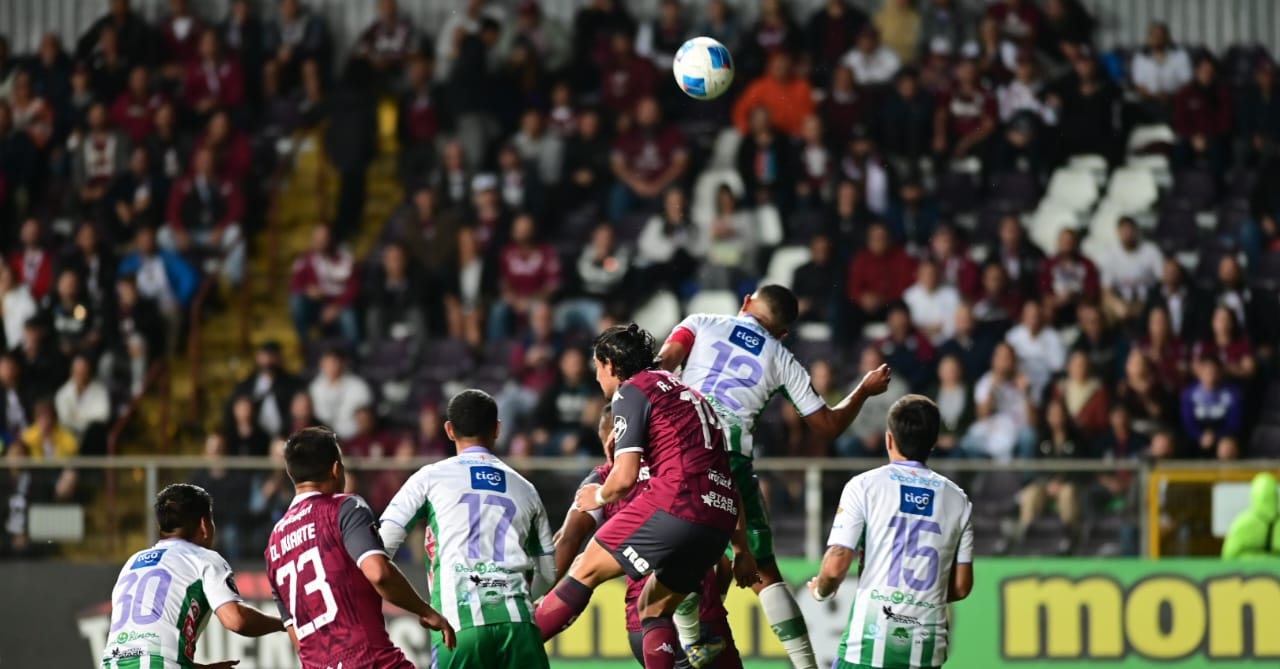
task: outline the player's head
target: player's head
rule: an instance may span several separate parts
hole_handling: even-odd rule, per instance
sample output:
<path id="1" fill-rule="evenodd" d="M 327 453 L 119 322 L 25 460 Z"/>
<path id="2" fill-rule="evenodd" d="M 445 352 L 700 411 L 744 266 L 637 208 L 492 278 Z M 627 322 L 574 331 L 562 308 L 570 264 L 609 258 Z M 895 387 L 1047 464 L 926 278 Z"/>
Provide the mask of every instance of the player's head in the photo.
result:
<path id="1" fill-rule="evenodd" d="M 181 538 L 206 548 L 212 547 L 216 531 L 212 516 L 212 497 L 206 490 L 198 486 L 184 483 L 168 485 L 157 495 L 154 506 L 158 530 L 162 538 Z"/>
<path id="2" fill-rule="evenodd" d="M 341 492 L 345 487 L 345 469 L 342 459 L 342 453 L 337 436 L 332 430 L 324 427 L 310 427 L 295 432 L 286 442 L 284 455 L 287 473 L 301 493 L 305 489 L 328 493 Z"/>
<path id="3" fill-rule="evenodd" d="M 769 284 L 759 288 L 752 294 L 744 298 L 741 313 L 751 315 L 776 338 L 780 339 L 786 336 L 788 330 L 798 317 L 799 311 L 798 300 L 788 288 L 775 284 Z"/>
<path id="4" fill-rule="evenodd" d="M 597 380 L 607 397 L 611 397 L 621 384 L 636 374 L 655 366 L 655 341 L 654 337 L 634 323 L 610 327 L 597 336 L 593 347 L 596 360 Z"/>
<path id="5" fill-rule="evenodd" d="M 888 429 L 886 435 L 887 449 L 892 459 L 908 460 L 922 463 L 926 462 L 937 441 L 941 422 L 939 409 L 933 401 L 925 396 L 912 394 L 898 399 L 891 407 L 887 419 Z"/>
<path id="6" fill-rule="evenodd" d="M 500 426 L 497 403 L 488 393 L 477 389 L 468 389 L 457 394 L 449 401 L 446 412 L 445 430 L 449 439 L 454 441 L 459 451 L 469 446 L 480 446 L 486 448 L 492 448 L 498 437 Z"/>

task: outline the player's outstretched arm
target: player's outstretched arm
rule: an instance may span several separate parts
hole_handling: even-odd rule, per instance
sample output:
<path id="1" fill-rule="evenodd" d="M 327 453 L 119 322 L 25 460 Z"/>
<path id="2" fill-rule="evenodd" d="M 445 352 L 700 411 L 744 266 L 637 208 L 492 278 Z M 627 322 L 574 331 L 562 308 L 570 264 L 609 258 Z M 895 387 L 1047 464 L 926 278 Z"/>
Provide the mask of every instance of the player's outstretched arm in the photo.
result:
<path id="1" fill-rule="evenodd" d="M 565 576 L 585 541 L 590 537 L 598 525 L 590 513 L 571 508 L 568 512 L 561 528 L 557 533 L 554 546 L 555 552 L 555 577 L 557 582 Z"/>
<path id="2" fill-rule="evenodd" d="M 257 637 L 276 632 L 281 632 L 285 629 L 280 618 L 262 612 L 241 602 L 233 601 L 218 608 L 215 613 L 222 625 L 228 630 L 246 637 Z"/>
<path id="3" fill-rule="evenodd" d="M 857 416 L 867 399 L 885 392 L 892 377 L 891 369 L 886 364 L 867 373 L 856 388 L 838 404 L 834 407 L 824 407 L 804 417 L 808 427 L 824 439 L 833 439 L 845 431 Z"/>
<path id="4" fill-rule="evenodd" d="M 669 338 L 660 349 L 657 358 L 658 363 L 660 368 L 669 372 L 673 372 L 683 364 L 687 356 L 688 352 L 683 343 L 673 338 Z"/>
<path id="5" fill-rule="evenodd" d="M 455 633 L 448 621 L 422 598 L 397 566 L 385 555 L 376 554 L 368 556 L 360 562 L 360 570 L 383 599 L 398 607 L 418 616 L 425 627 L 443 632 L 445 645 L 452 650 L 456 644 Z"/>
<path id="6" fill-rule="evenodd" d="M 823 559 L 819 574 L 808 582 L 808 588 L 816 601 L 823 601 L 835 595 L 840 585 L 846 578 L 855 556 L 855 550 L 839 545 L 832 545 L 828 549 Z"/>

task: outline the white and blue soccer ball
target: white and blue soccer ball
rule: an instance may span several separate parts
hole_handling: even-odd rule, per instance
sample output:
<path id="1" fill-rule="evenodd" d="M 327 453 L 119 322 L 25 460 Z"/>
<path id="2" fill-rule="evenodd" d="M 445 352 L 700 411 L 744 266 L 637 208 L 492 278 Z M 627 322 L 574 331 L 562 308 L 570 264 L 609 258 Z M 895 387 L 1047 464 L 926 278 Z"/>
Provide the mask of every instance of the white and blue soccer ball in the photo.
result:
<path id="1" fill-rule="evenodd" d="M 685 42 L 676 52 L 673 63 L 673 73 L 678 86 L 689 96 L 698 100 L 711 100 L 719 97 L 729 90 L 734 78 L 734 71 L 731 54 L 727 48 L 715 39 L 703 36 L 693 38 Z"/>

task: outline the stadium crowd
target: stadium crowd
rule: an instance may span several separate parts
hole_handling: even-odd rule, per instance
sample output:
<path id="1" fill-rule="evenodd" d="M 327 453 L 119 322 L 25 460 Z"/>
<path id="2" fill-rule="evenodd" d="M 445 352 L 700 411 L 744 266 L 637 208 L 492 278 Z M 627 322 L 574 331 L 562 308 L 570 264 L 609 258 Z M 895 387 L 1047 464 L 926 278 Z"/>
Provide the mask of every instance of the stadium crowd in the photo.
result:
<path id="1" fill-rule="evenodd" d="M 1280 330 L 1280 195 L 1280 113 L 1273 60 L 1249 44 L 1212 54 L 1152 24 L 1146 43 L 1100 53 L 1091 42 L 1095 23 L 1077 0 L 1000 0 L 971 15 L 951 0 L 830 0 L 808 17 L 778 0 L 762 0 L 757 18 L 741 21 L 724 0 L 660 2 L 653 18 L 636 19 L 621 0 L 592 0 L 563 26 L 526 0 L 513 8 L 472 0 L 441 25 L 414 25 L 388 0 L 339 66 L 327 21 L 297 0 L 231 2 L 228 16 L 198 16 L 181 0 L 154 23 L 114 0 L 108 12 L 71 46 L 50 32 L 34 54 L 13 54 L 0 36 L 0 303 L 5 353 L 0 359 L 0 438 L 9 461 L 104 452 L 106 424 L 140 385 L 149 363 L 175 349 L 202 275 L 238 286 L 270 195 L 262 186 L 292 136 L 320 128 L 340 181 L 335 221 L 318 223 L 288 285 L 290 315 L 308 356 L 300 369 L 268 341 L 226 405 L 225 430 L 209 437 L 205 452 L 280 456 L 278 437 L 314 423 L 332 426 L 351 454 L 401 458 L 447 453 L 438 402 L 459 381 L 494 391 L 504 412 L 502 451 L 519 455 L 598 457 L 596 422 L 602 403 L 585 346 L 599 328 L 657 304 L 695 305 L 709 294 L 745 295 L 762 277 L 791 284 L 802 306 L 793 346 L 823 396 L 838 397 L 849 382 L 884 361 L 895 369 L 894 385 L 834 444 L 807 438 L 794 411 L 774 403 L 758 441 L 766 455 L 882 457 L 884 413 L 901 394 L 924 391 L 940 403 L 946 423 L 940 457 L 1237 458 L 1264 455 L 1280 415 L 1266 399 Z M 375 250 L 360 258 L 349 250 L 363 223 L 366 171 L 376 152 L 376 104 L 395 98 L 404 204 L 379 228 Z M 1070 529 L 1098 495 L 1124 503 L 1132 481 L 1128 476 L 1030 476 L 1019 494 L 1015 537 L 1045 511 L 1049 500 Z M 213 469 L 198 475 L 215 497 L 252 500 L 246 507 L 218 508 L 224 538 L 263 534 L 291 500 L 282 472 L 250 481 Z M 716 102 L 690 101 L 668 79 L 673 52 L 694 34 L 715 37 L 735 54 L 735 88 Z M 7 508 L 6 549 L 21 553 L 25 504 L 88 494 L 69 469 L 50 478 L 15 468 L 0 475 Z M 1107 208 L 1137 181 L 1154 184 L 1162 170 L 1175 187 L 1139 207 Z M 360 488 L 380 509 L 401 480 L 369 472 Z M 1087 216 L 1112 170 L 1108 200 Z M 1153 125 L 1173 132 L 1134 143 Z"/>

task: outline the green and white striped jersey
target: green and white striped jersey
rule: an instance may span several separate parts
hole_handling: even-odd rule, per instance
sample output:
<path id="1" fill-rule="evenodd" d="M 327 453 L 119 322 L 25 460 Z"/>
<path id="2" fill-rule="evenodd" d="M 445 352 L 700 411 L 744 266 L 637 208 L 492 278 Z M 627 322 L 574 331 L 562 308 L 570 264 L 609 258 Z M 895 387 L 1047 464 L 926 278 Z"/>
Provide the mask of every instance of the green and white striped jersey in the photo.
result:
<path id="1" fill-rule="evenodd" d="M 726 444 L 730 452 L 753 457 L 753 432 L 756 419 L 775 394 L 782 393 L 791 401 L 801 416 L 808 416 L 826 407 L 825 401 L 813 390 L 809 373 L 794 357 L 791 352 L 769 333 L 751 316 L 730 316 L 706 314 L 693 314 L 684 319 L 673 331 L 669 339 L 681 342 L 687 351 L 681 379 L 687 385 L 699 391 L 714 407 L 726 432 Z"/>
<path id="2" fill-rule="evenodd" d="M 225 604 L 241 601 L 230 565 L 217 553 L 181 539 L 167 539 L 146 550 L 134 554 L 122 568 L 112 593 L 112 622 L 102 660 L 103 669 L 169 669 L 193 667 L 197 640 L 212 613 Z"/>
<path id="3" fill-rule="evenodd" d="M 886 669 L 914 669 L 940 666 L 946 661 L 949 636 L 947 598 L 953 564 L 973 562 L 972 505 L 963 491 L 948 479 L 919 463 L 900 460 L 851 478 L 843 490 L 828 544 L 863 550 L 863 566 L 847 628 L 839 647 L 839 658 L 848 663 Z"/>
<path id="4" fill-rule="evenodd" d="M 424 467 L 410 477 L 382 514 L 380 533 L 388 554 L 395 555 L 409 530 L 419 522 L 426 524 L 425 548 L 431 604 L 458 630 L 498 623 L 534 622 L 532 601 L 549 591 L 555 576 L 552 532 L 539 494 L 529 481 L 483 448 L 472 447 L 451 458 Z"/>

